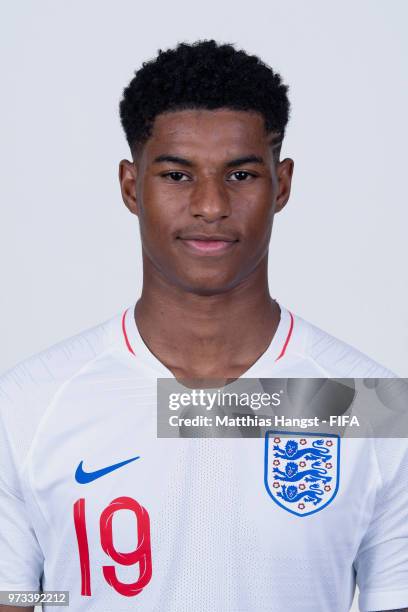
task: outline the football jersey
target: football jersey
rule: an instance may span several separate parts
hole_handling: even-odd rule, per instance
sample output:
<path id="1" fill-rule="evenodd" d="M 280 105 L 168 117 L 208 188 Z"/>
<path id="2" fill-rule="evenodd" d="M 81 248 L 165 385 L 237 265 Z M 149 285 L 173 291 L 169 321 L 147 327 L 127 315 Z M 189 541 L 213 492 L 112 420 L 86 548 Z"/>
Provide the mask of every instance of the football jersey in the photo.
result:
<path id="1" fill-rule="evenodd" d="M 29 358 L 7 372 L 0 380 L 0 591 L 41 590 L 70 591 L 70 610 L 112 612 L 135 610 L 150 612 L 346 612 L 350 608 L 357 581 L 360 589 L 360 610 L 386 610 L 408 606 L 408 465 L 406 440 L 343 438 L 335 449 L 328 438 L 323 448 L 306 435 L 291 440 L 298 457 L 308 449 L 312 457 L 325 455 L 327 469 L 337 470 L 335 492 L 322 509 L 305 513 L 301 489 L 295 488 L 300 501 L 291 505 L 290 487 L 281 490 L 281 504 L 268 477 L 267 457 L 272 465 L 288 451 L 278 436 L 258 438 L 157 438 L 157 378 L 175 377 L 151 352 L 140 335 L 133 314 L 134 304 L 109 320 Z M 241 378 L 350 378 L 393 377 L 392 373 L 354 349 L 281 307 L 281 320 L 269 347 Z"/>

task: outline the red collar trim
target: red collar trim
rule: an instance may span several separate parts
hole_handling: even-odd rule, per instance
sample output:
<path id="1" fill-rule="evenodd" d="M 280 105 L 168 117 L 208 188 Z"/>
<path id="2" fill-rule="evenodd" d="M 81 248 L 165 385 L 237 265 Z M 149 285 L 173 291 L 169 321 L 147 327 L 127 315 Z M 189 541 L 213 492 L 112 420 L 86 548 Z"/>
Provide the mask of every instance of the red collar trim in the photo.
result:
<path id="1" fill-rule="evenodd" d="M 289 310 L 290 320 L 290 327 L 286 339 L 282 348 L 281 352 L 275 361 L 277 361 L 284 356 L 292 335 L 294 324 L 294 318 L 291 312 Z M 129 351 L 134 355 L 135 355 L 129 340 L 126 329 L 125 318 L 127 313 L 129 309 L 126 309 L 123 314 L 122 319 L 122 329 L 126 345 Z"/>
<path id="2" fill-rule="evenodd" d="M 122 319 L 122 329 L 126 345 L 129 351 L 134 355 L 136 355 L 135 354 L 129 341 L 128 336 L 126 330 L 125 320 L 126 314 L 129 309 L 126 309 L 123 314 Z"/>
<path id="3" fill-rule="evenodd" d="M 290 326 L 287 337 L 284 344 L 281 352 L 275 361 L 277 361 L 283 357 L 286 351 L 288 345 L 290 341 L 292 335 L 294 324 L 294 318 L 291 312 L 289 310 L 290 320 L 291 318 L 290 325 Z"/>

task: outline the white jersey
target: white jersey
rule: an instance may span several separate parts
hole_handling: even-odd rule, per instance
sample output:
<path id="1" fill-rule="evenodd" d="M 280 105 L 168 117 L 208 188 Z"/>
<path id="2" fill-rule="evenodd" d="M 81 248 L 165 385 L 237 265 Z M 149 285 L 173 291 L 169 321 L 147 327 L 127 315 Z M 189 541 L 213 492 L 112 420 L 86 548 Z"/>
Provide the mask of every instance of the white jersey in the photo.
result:
<path id="1" fill-rule="evenodd" d="M 33 356 L 7 372 L 0 380 L 0 590 L 48 590 L 70 591 L 70 610 L 102 612 L 136 610 L 151 612 L 346 612 L 351 607 L 356 579 L 360 589 L 360 610 L 369 611 L 408 607 L 408 476 L 406 440 L 341 439 L 342 449 L 323 449 L 340 462 L 337 495 L 320 510 L 303 516 L 287 510 L 288 504 L 275 504 L 265 478 L 265 438 L 192 438 L 170 439 L 156 437 L 156 378 L 174 376 L 147 348 L 138 332 L 132 306 L 110 320 Z M 362 354 L 281 307 L 281 321 L 268 349 L 242 378 L 333 377 L 342 378 L 389 377 L 394 375 Z"/>

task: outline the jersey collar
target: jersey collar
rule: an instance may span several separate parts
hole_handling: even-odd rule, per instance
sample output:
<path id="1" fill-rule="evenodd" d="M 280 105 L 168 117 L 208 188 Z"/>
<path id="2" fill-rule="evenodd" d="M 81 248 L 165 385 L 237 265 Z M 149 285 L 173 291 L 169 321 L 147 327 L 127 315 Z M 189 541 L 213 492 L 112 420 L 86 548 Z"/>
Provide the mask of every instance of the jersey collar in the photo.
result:
<path id="1" fill-rule="evenodd" d="M 249 378 L 270 375 L 273 364 L 284 358 L 292 339 L 294 327 L 294 317 L 292 313 L 283 306 L 279 304 L 281 313 L 279 323 L 274 336 L 270 344 L 266 350 L 248 370 L 242 374 L 240 378 Z M 141 336 L 135 321 L 134 315 L 135 303 L 124 310 L 121 318 L 122 336 L 123 345 L 126 350 L 134 359 L 139 361 L 141 365 L 145 364 L 148 365 L 156 371 L 158 376 L 170 378 L 174 377 L 173 373 L 162 363 L 156 357 L 147 346 Z"/>

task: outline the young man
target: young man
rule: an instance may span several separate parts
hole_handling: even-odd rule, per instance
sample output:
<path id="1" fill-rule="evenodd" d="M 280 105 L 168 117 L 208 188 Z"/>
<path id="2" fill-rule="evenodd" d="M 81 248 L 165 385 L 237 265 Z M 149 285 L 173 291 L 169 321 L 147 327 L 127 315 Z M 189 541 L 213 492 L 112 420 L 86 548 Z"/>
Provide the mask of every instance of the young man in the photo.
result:
<path id="1" fill-rule="evenodd" d="M 408 476 L 405 441 L 343 439 L 336 497 L 320 511 L 293 512 L 273 501 L 264 483 L 265 439 L 165 439 L 156 436 L 156 381 L 158 377 L 228 380 L 263 377 L 389 377 L 393 374 L 354 349 L 299 318 L 270 296 L 268 286 L 268 251 L 274 215 L 288 202 L 294 161 L 280 158 L 280 148 L 289 114 L 287 91 L 279 76 L 257 58 L 229 46 L 207 41 L 166 51 L 140 69 L 125 91 L 120 107 L 121 118 L 133 159 L 120 161 L 120 184 L 125 205 L 138 216 L 143 248 L 143 291 L 137 302 L 112 319 L 27 360 L 7 373 L 1 381 L 0 502 L 0 590 L 69 590 L 71 609 L 93 611 L 139 610 L 164 612 L 201 611 L 345 612 L 350 608 L 357 576 L 361 610 L 387 610 L 408 607 Z"/>

